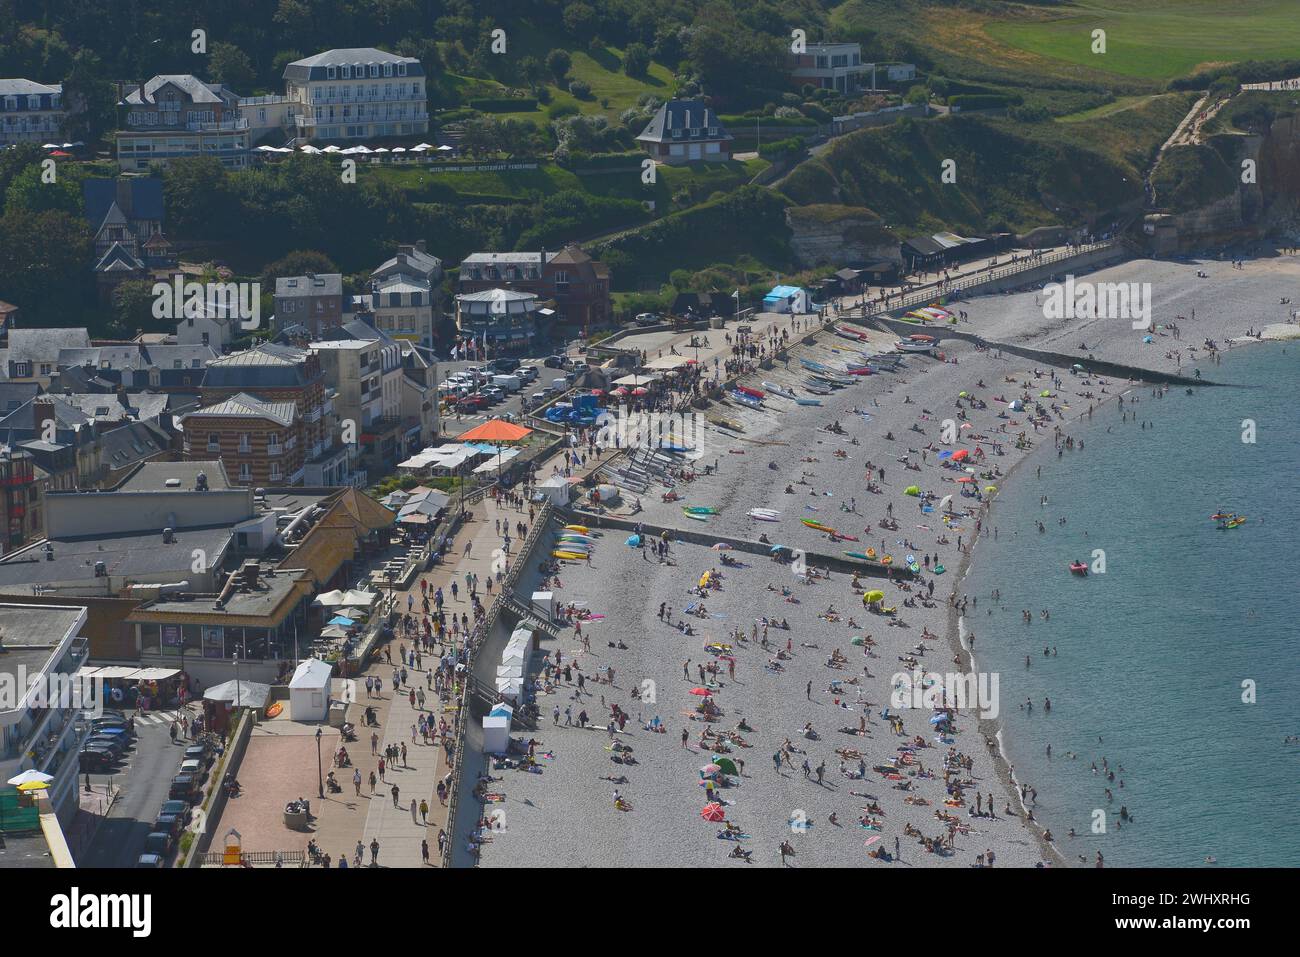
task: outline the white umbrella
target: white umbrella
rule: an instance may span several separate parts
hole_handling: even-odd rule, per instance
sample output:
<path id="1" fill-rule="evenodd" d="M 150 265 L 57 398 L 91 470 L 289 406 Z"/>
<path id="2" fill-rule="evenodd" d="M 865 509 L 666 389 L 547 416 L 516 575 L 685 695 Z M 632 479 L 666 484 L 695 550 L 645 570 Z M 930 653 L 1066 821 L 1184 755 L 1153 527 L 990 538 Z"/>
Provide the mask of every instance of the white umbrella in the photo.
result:
<path id="1" fill-rule="evenodd" d="M 25 784 L 35 783 L 44 784 L 51 782 L 54 778 L 50 775 L 33 769 L 29 769 L 8 780 L 8 784 L 16 787 Z"/>
<path id="2" fill-rule="evenodd" d="M 363 154 L 369 154 L 373 152 L 372 150 L 364 145 L 358 145 L 352 148 L 352 152 Z"/>
<path id="3" fill-rule="evenodd" d="M 310 144 L 304 144 L 299 148 L 301 152 L 312 154 L 323 152 L 320 149 Z"/>
<path id="4" fill-rule="evenodd" d="M 335 153 L 342 152 L 341 148 L 336 145 L 331 144 L 322 149 L 321 152 L 326 153 Z"/>
<path id="5" fill-rule="evenodd" d="M 406 152 L 406 149 L 402 147 L 396 147 L 391 150 L 392 153 L 402 153 Z"/>
<path id="6" fill-rule="evenodd" d="M 327 607 L 341 605 L 348 603 L 344 599 L 344 593 L 337 589 L 317 596 L 314 601 L 315 604 Z"/>
<path id="7" fill-rule="evenodd" d="M 46 149 L 59 149 L 61 148 L 60 144 L 48 143 L 47 144 L 43 144 L 41 148 Z"/>
<path id="8" fill-rule="evenodd" d="M 381 147 L 372 151 L 375 153 L 386 153 L 391 152 L 387 148 Z"/>
<path id="9" fill-rule="evenodd" d="M 441 145 L 437 147 L 437 151 L 451 151 L 455 148 L 449 145 Z"/>
<path id="10" fill-rule="evenodd" d="M 412 148 L 412 151 L 418 152 L 422 152 L 434 148 L 431 144 L 421 143 L 416 146 Z"/>

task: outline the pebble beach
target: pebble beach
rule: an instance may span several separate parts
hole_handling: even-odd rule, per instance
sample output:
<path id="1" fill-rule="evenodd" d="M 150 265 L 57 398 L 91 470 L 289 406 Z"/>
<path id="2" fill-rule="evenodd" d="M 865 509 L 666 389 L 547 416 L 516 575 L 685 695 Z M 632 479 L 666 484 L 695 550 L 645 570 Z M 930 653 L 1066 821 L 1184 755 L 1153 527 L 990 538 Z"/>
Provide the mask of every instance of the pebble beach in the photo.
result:
<path id="1" fill-rule="evenodd" d="M 897 371 L 864 377 L 809 407 L 769 394 L 759 410 L 728 403 L 712 407 L 697 468 L 717 467 L 677 486 L 682 500 L 664 503 L 652 488 L 634 520 L 753 541 L 760 537 L 807 552 L 811 576 L 785 562 L 737 552 L 739 566 L 723 566 L 719 550 L 673 542 L 666 561 L 624 543 L 629 533 L 586 522 L 600 535 L 591 562 L 564 563 L 556 598 L 595 616 L 581 623 L 590 651 L 571 630 L 542 648 L 582 667 L 586 690 L 563 680 L 537 699 L 543 717 L 534 737 L 541 774 L 493 770 L 501 823 L 481 849 L 483 866 L 1060 866 L 1066 862 L 1031 818 L 1034 781 L 1014 781 L 996 746 L 999 723 L 974 706 L 957 709 L 949 732 L 936 731 L 931 707 L 898 708 L 890 698 L 899 672 L 979 673 L 979 645 L 998 636 L 978 634 L 973 656 L 959 617 L 988 597 L 965 594 L 962 579 L 979 554 L 976 522 L 985 536 L 998 526 L 998 490 L 1049 468 L 1086 461 L 1087 451 L 1069 439 L 1069 425 L 1140 384 L 1089 374 L 1087 357 L 1214 380 L 1214 356 L 1204 339 L 1225 350 L 1264 330 L 1267 338 L 1292 338 L 1288 297 L 1300 278 L 1300 262 L 1289 257 L 1243 263 L 1132 261 L 1085 277 L 1093 282 L 1150 282 L 1156 332 L 1149 343 L 1123 319 L 1046 320 L 1040 290 L 949 303 L 967 315 L 955 328 L 998 342 L 1074 355 L 1084 371 L 1048 365 L 955 339 L 943 340 L 943 359 L 911 354 Z M 742 382 L 760 390 L 766 381 L 805 395 L 800 357 L 839 367 L 858 352 L 887 352 L 896 336 L 874 331 L 861 346 L 826 330 L 791 345 L 789 359 Z M 869 549 L 923 566 L 908 583 L 819 571 L 815 556 Z M 742 839 L 720 839 L 724 825 L 701 818 L 706 799 L 700 769 L 722 756 L 744 766 L 714 793 Z M 711 699 L 722 712 L 714 722 L 699 721 L 699 667 L 718 664 Z M 614 703 L 630 716 L 624 732 L 611 736 L 604 728 Z M 882 589 L 887 616 L 864 608 L 861 592 Z M 737 730 L 739 739 L 720 748 L 700 732 Z M 685 520 L 682 505 L 715 507 L 704 521 Z M 694 594 L 704 572 L 721 573 L 721 587 Z M 833 540 L 802 521 L 815 520 L 857 541 Z M 566 725 L 566 708 L 574 720 L 583 709 L 596 729 Z M 636 763 L 615 763 L 614 742 L 629 748 Z M 779 522 L 755 521 L 751 508 L 775 509 Z M 789 631 L 770 626 L 762 644 L 763 618 L 789 621 Z M 943 442 L 944 419 L 958 428 L 956 441 Z M 703 602 L 706 615 L 686 615 L 690 603 Z M 956 465 L 950 453 L 961 448 L 970 458 Z M 730 855 L 737 845 L 752 854 L 748 861 Z M 613 683 L 592 679 L 613 669 Z M 646 729 L 657 716 L 665 732 Z M 796 852 L 783 860 L 782 841 Z"/>

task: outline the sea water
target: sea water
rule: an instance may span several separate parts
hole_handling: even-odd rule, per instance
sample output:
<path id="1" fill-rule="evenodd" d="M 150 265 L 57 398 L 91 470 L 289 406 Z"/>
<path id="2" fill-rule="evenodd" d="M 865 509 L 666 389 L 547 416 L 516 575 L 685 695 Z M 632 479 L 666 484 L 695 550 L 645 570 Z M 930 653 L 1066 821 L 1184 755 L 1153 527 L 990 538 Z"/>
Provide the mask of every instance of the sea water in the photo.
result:
<path id="1" fill-rule="evenodd" d="M 1114 402 L 1070 430 L 1086 447 L 1057 456 L 1045 431 L 1037 439 L 1044 447 L 1019 470 L 987 520 L 999 533 L 982 539 L 964 593 L 978 600 L 963 625 L 975 634 L 978 668 L 1000 673 L 1003 748 L 1019 780 L 1038 789 L 1035 817 L 1050 830 L 1067 861 L 1102 852 L 1107 865 L 1199 866 L 1211 855 L 1222 866 L 1293 866 L 1300 862 L 1300 834 L 1295 825 L 1294 792 L 1300 777 L 1300 745 L 1283 743 L 1300 732 L 1300 656 L 1297 652 L 1296 478 L 1300 463 L 1299 342 L 1240 347 L 1203 374 L 1243 388 L 1171 388 L 1161 400 L 1145 385 L 1130 389 L 1138 422 L 1122 422 Z M 1249 517 L 1242 527 L 1221 532 L 1209 517 L 1223 508 Z M 1105 572 L 1079 579 L 1066 567 L 1075 558 L 1093 564 L 1104 556 Z M 1134 823 L 1120 822 L 1121 805 L 1135 817 Z M 1102 759 L 1116 772 L 1114 782 L 1106 780 Z M 1075 400 L 1071 413 L 1086 410 L 1086 400 Z"/>

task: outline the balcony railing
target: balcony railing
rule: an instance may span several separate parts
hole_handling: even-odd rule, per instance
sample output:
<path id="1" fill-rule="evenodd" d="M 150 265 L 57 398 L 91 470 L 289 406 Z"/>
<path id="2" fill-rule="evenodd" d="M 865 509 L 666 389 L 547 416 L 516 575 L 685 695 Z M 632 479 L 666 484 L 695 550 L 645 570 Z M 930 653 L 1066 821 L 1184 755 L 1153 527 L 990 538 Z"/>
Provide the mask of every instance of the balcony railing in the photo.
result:
<path id="1" fill-rule="evenodd" d="M 267 451 L 268 456 L 279 456 L 285 453 L 285 446 L 282 444 L 269 444 L 268 442 Z"/>

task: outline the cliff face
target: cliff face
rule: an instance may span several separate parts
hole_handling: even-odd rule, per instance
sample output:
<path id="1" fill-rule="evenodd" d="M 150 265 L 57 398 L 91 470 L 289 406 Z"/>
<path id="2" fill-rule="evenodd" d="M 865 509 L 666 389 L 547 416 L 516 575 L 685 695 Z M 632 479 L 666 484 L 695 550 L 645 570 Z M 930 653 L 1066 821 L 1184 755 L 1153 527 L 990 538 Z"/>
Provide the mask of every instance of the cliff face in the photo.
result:
<path id="1" fill-rule="evenodd" d="M 1177 232 L 1177 248 L 1186 251 L 1212 245 L 1277 236 L 1295 236 L 1300 228 L 1300 114 L 1275 118 L 1265 135 L 1235 135 L 1219 137 L 1215 147 L 1232 160 L 1228 163 L 1238 177 L 1244 160 L 1255 161 L 1255 183 L 1239 183 L 1233 193 L 1171 217 Z"/>
<path id="2" fill-rule="evenodd" d="M 791 230 L 790 246 L 799 266 L 805 268 L 828 264 L 838 265 L 879 261 L 901 262 L 898 237 L 867 208 L 819 204 L 801 207 L 791 207 L 786 210 L 786 220 Z"/>

